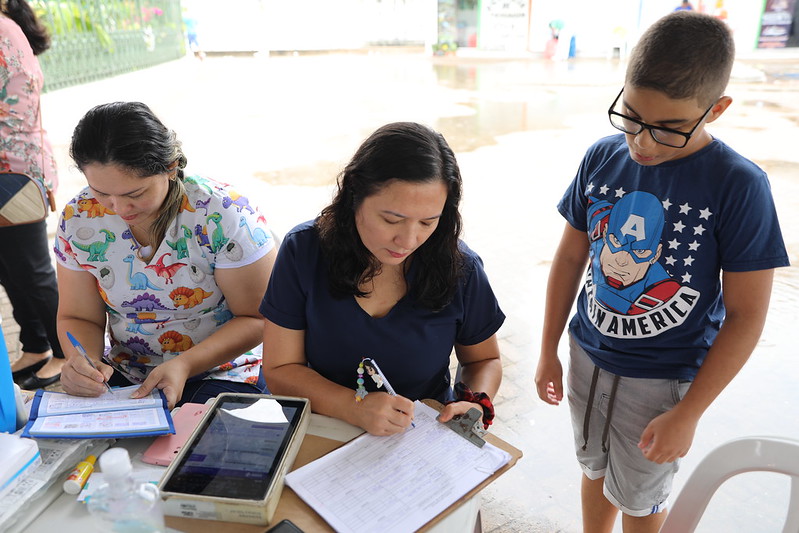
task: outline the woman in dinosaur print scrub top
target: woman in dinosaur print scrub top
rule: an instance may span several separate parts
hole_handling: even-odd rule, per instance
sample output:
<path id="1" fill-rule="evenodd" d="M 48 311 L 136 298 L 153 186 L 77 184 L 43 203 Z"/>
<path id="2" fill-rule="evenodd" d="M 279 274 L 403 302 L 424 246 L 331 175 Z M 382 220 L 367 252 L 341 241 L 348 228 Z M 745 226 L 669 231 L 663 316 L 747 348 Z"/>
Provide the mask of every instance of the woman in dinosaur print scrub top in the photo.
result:
<path id="1" fill-rule="evenodd" d="M 186 159 L 173 132 L 165 127 L 145 104 L 134 102 L 118 102 L 94 107 L 79 122 L 72 137 L 71 156 L 89 184 L 64 207 L 55 242 L 59 288 L 58 331 L 68 359 L 61 374 L 65 391 L 75 395 L 96 396 L 105 392 L 104 379 L 113 386 L 141 383 L 137 396 L 143 396 L 156 387 L 163 390 L 171 407 L 188 401 L 202 403 L 221 392 L 265 392 L 265 382 L 260 375 L 262 323 L 258 307 L 269 278 L 277 250 L 260 211 L 245 197 L 227 185 L 204 178 L 183 176 Z M 67 331 L 82 343 L 99 370 L 93 369 L 68 342 Z M 110 338 L 110 351 L 104 344 L 106 330 Z"/>

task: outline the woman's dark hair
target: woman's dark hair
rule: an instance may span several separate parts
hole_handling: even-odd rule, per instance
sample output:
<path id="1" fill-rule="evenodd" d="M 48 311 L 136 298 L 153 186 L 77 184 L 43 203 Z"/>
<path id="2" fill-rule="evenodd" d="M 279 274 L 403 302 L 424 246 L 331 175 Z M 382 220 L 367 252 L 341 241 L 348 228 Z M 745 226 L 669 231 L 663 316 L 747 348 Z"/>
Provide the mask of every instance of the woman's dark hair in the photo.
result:
<path id="1" fill-rule="evenodd" d="M 95 106 L 80 120 L 73 133 L 70 149 L 70 155 L 81 172 L 89 164 L 115 165 L 135 173 L 142 178 L 173 172 L 176 179 L 170 179 L 168 192 L 157 218 L 150 229 L 150 243 L 154 252 L 163 239 L 169 225 L 177 215 L 185 194 L 183 183 L 184 171 L 187 161 L 174 132 L 166 127 L 145 104 L 138 102 L 116 102 Z"/>
<path id="2" fill-rule="evenodd" d="M 398 122 L 382 126 L 363 142 L 338 179 L 338 190 L 331 204 L 324 208 L 316 222 L 323 252 L 327 260 L 330 288 L 334 296 L 341 298 L 354 295 L 362 298 L 369 293 L 359 288 L 380 272 L 381 265 L 362 243 L 356 227 L 355 216 L 364 199 L 377 193 L 393 181 L 420 183 L 442 181 L 447 187 L 447 197 L 438 225 L 428 240 L 413 253 L 413 262 L 419 270 L 408 290 L 418 305 L 437 311 L 450 303 L 457 288 L 463 265 L 463 257 L 458 244 L 462 226 L 459 208 L 462 192 L 462 180 L 454 154 L 442 135 L 423 125 L 407 122 Z"/>
<path id="3" fill-rule="evenodd" d="M 50 38 L 46 27 L 40 23 L 30 5 L 24 0 L 5 0 L 3 13 L 13 20 L 21 29 L 26 37 L 33 51 L 34 55 L 38 55 L 47 50 L 50 46 Z"/>

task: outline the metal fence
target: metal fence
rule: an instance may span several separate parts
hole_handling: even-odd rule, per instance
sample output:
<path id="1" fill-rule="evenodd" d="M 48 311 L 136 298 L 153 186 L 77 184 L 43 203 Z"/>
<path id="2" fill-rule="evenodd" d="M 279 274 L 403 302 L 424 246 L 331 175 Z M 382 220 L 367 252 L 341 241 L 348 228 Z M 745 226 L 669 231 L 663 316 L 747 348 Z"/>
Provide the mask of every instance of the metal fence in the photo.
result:
<path id="1" fill-rule="evenodd" d="M 45 79 L 45 91 L 83 83 L 143 68 L 182 57 L 185 53 L 185 45 L 180 0 L 36 0 L 30 2 L 40 19 L 50 31 L 52 42 L 51 48 L 39 56 Z"/>

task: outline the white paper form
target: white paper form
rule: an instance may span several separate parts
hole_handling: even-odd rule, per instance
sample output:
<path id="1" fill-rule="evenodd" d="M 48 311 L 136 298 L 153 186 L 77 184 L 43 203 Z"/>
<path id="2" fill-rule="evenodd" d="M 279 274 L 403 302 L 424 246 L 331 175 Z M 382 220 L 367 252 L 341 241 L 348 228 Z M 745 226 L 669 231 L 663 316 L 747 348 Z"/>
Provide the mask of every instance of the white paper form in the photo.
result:
<path id="1" fill-rule="evenodd" d="M 32 434 L 85 435 L 125 434 L 145 431 L 163 424 L 163 410 L 154 408 L 94 413 L 86 413 L 51 416 L 36 419 L 31 427 Z"/>
<path id="2" fill-rule="evenodd" d="M 66 413 L 75 414 L 73 413 L 104 411 L 127 410 L 149 406 L 163 408 L 163 401 L 156 388 L 147 396 L 140 399 L 131 399 L 130 395 L 139 388 L 139 384 L 125 387 L 115 388 L 110 392 L 105 392 L 97 397 L 81 397 L 64 394 L 54 394 L 44 395 L 38 409 L 38 416 L 60 415 Z"/>
<path id="3" fill-rule="evenodd" d="M 389 437 L 365 435 L 288 474 L 285 481 L 299 496 L 334 528 L 341 533 L 371 531 L 384 533 L 416 531 L 508 462 L 511 457 L 508 453 L 488 443 L 479 448 L 436 420 L 437 411 L 417 401 L 414 408 L 414 420 L 416 427 Z"/>

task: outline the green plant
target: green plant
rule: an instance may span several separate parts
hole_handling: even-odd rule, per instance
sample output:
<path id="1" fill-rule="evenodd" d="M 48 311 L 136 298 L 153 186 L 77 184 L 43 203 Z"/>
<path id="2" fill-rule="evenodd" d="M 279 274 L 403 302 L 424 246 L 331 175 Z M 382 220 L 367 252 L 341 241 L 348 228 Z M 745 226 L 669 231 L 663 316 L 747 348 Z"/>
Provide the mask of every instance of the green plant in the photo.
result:
<path id="1" fill-rule="evenodd" d="M 439 41 L 433 45 L 433 51 L 435 55 L 445 55 L 453 53 L 457 50 L 458 46 L 457 43 L 450 41 Z"/>
<path id="2" fill-rule="evenodd" d="M 93 33 L 102 47 L 110 53 L 114 53 L 114 42 L 102 22 L 98 22 L 96 16 L 79 1 L 65 1 L 51 2 L 44 0 L 38 0 L 31 3 L 39 20 L 46 26 L 52 36 L 62 37 L 78 33 Z"/>

